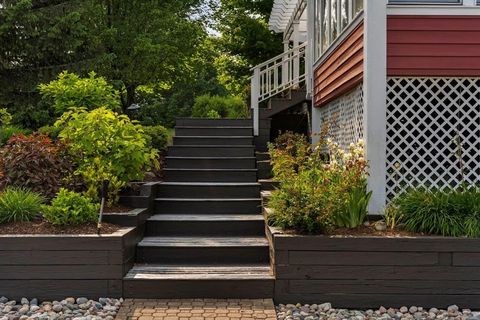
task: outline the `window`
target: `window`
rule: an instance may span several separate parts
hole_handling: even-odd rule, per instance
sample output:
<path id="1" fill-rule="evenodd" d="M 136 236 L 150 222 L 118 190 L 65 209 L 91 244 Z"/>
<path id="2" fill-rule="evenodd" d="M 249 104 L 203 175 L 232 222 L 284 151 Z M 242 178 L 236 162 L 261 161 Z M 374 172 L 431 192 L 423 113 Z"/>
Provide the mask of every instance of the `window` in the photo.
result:
<path id="1" fill-rule="evenodd" d="M 363 0 L 314 0 L 315 12 L 315 59 L 318 59 L 322 53 L 327 51 L 328 49 L 349 25 L 358 14 L 363 11 Z"/>

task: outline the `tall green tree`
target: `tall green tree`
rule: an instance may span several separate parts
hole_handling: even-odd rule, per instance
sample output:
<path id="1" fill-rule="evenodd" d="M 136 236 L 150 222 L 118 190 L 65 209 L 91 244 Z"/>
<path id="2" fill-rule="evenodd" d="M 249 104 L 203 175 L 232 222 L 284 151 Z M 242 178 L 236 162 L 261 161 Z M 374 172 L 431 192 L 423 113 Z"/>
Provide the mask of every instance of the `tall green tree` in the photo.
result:
<path id="1" fill-rule="evenodd" d="M 268 22 L 273 4 L 273 0 L 219 0 L 220 5 L 215 14 L 216 22 L 216 29 L 220 32 L 219 43 L 224 54 L 217 60 L 217 64 L 222 82 L 232 91 L 243 91 L 248 84 L 248 79 L 251 75 L 250 68 L 277 55 L 282 52 L 283 48 L 281 35 L 275 34 L 268 29 Z"/>

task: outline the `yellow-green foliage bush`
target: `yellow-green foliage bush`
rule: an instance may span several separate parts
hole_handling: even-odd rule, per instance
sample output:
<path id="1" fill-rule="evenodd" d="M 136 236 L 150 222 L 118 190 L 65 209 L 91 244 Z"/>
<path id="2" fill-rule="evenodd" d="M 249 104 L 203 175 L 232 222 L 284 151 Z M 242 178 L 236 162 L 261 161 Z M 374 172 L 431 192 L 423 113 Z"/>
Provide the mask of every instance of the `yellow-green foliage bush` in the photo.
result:
<path id="1" fill-rule="evenodd" d="M 105 107 L 112 110 L 118 110 L 120 107 L 120 102 L 119 93 L 102 77 L 97 77 L 95 73 L 91 72 L 87 78 L 81 78 L 75 74 L 65 71 L 60 73 L 57 80 L 54 80 L 47 84 L 42 84 L 38 86 L 43 99 L 52 103 L 57 114 L 61 114 L 71 108 L 84 108 L 91 110 L 101 107 Z"/>
<path id="2" fill-rule="evenodd" d="M 203 95 L 196 98 L 195 102 L 193 107 L 192 116 L 196 117 L 207 118 L 216 117 L 218 116 L 222 118 L 246 118 L 248 115 L 247 108 L 242 98 L 235 96 L 217 96 Z"/>
<path id="3" fill-rule="evenodd" d="M 152 165 L 158 166 L 158 152 L 150 146 L 141 125 L 125 116 L 103 107 L 90 111 L 79 109 L 67 112 L 59 119 L 55 125 L 62 128 L 58 138 L 68 143 L 69 150 L 74 157 L 77 165 L 75 174 L 79 176 L 87 186 L 87 194 L 95 200 L 98 196 L 103 180 L 110 180 L 110 202 L 116 202 L 119 191 L 130 181 L 143 179 L 145 171 L 150 169 Z"/>

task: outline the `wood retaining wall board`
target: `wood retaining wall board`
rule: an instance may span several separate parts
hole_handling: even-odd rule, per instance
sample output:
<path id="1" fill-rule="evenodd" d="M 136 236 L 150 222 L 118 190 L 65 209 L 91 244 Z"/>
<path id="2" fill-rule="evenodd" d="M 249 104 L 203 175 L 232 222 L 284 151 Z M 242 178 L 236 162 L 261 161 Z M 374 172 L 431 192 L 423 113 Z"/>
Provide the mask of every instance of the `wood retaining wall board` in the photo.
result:
<path id="1" fill-rule="evenodd" d="M 105 297 L 121 297 L 123 293 L 122 278 L 134 263 L 135 247 L 143 235 L 143 227 L 122 229 L 110 235 L 0 235 L 0 296 L 6 296 L 12 299 L 19 299 L 23 297 L 34 297 L 43 300 L 62 299 L 69 296 L 94 298 Z"/>
<path id="2" fill-rule="evenodd" d="M 274 228 L 267 228 L 268 237 L 270 242 L 272 263 L 276 275 L 275 290 L 275 303 L 314 303 L 331 302 L 335 307 L 356 308 L 400 307 L 405 306 L 446 307 L 455 303 L 462 308 L 480 309 L 480 239 L 430 237 L 406 238 L 357 237 L 304 236 L 285 234 Z"/>

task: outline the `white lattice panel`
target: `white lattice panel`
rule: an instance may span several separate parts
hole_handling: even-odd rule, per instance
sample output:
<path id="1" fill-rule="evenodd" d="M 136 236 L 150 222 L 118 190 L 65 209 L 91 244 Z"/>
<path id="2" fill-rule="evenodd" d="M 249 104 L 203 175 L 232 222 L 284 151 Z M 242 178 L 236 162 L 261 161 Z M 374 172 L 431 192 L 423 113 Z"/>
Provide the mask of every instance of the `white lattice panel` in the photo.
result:
<path id="1" fill-rule="evenodd" d="M 419 186 L 445 188 L 458 186 L 462 179 L 457 141 L 461 141 L 464 179 L 469 184 L 480 184 L 480 79 L 476 78 L 389 78 L 387 88 L 387 195 L 390 199 L 410 186 Z"/>
<path id="2" fill-rule="evenodd" d="M 359 85 L 355 89 L 331 102 L 320 109 L 320 113 L 321 123 L 329 125 L 329 136 L 343 148 L 347 149 L 351 143 L 356 143 L 359 139 L 363 139 L 364 135 L 363 114 L 363 85 Z"/>

